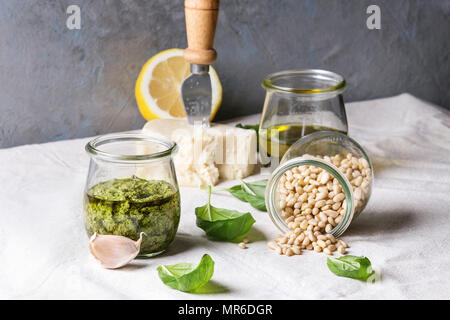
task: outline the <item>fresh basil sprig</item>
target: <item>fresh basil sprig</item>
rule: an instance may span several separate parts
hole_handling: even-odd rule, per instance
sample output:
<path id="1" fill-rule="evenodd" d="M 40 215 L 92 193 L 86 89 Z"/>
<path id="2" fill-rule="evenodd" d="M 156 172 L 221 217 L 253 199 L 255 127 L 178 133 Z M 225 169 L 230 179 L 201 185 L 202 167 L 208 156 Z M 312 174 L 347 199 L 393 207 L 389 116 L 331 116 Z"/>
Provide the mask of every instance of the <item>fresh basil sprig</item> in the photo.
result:
<path id="1" fill-rule="evenodd" d="M 242 180 L 241 181 L 241 186 L 243 190 L 249 194 L 262 198 L 265 198 L 265 193 L 267 182 L 267 180 L 263 180 L 252 182 L 246 182 Z"/>
<path id="2" fill-rule="evenodd" d="M 197 218 L 196 221 L 197 226 L 205 231 L 206 235 L 212 239 L 224 241 L 231 241 L 246 234 L 251 228 L 255 221 L 250 213 L 242 213 L 237 211 L 213 207 L 211 204 L 211 188 L 209 185 L 208 190 L 209 194 L 208 199 L 208 203 L 204 206 L 195 208 L 195 213 Z"/>
<path id="3" fill-rule="evenodd" d="M 265 192 L 267 180 L 263 180 L 251 182 L 246 182 L 241 179 L 241 184 L 232 187 L 227 189 L 221 189 L 219 188 L 214 190 L 221 191 L 226 191 L 228 192 L 238 199 L 242 201 L 247 202 L 253 207 L 261 211 L 267 211 L 265 203 Z"/>
<path id="4" fill-rule="evenodd" d="M 211 278 L 214 272 L 214 260 L 207 254 L 205 254 L 198 265 L 190 263 L 182 263 L 171 265 L 162 265 L 157 268 L 159 276 L 163 283 L 177 290 L 187 292 L 191 292 L 205 285 Z"/>
<path id="5" fill-rule="evenodd" d="M 374 272 L 372 268 L 370 260 L 366 257 L 361 257 L 348 255 L 337 258 L 333 258 L 329 257 L 327 260 L 327 265 L 330 271 L 339 276 L 351 278 L 359 280 L 366 281 Z"/>

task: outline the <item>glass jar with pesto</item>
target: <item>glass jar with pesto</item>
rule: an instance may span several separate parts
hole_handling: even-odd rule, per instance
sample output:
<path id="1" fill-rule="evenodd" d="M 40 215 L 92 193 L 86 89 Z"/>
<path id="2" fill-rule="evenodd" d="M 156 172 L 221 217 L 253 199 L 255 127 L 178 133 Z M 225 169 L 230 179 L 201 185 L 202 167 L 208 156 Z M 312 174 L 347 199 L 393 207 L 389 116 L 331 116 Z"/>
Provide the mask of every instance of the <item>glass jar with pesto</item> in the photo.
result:
<path id="1" fill-rule="evenodd" d="M 86 150 L 91 158 L 84 196 L 84 219 L 85 227 L 90 237 L 95 233 L 105 235 L 118 235 L 137 240 L 142 232 L 144 233 L 139 256 L 144 257 L 151 257 L 164 252 L 173 240 L 177 231 L 180 217 L 180 196 L 172 157 L 176 153 L 177 147 L 175 143 L 162 136 L 144 134 L 137 132 L 104 135 L 93 140 L 86 145 Z"/>

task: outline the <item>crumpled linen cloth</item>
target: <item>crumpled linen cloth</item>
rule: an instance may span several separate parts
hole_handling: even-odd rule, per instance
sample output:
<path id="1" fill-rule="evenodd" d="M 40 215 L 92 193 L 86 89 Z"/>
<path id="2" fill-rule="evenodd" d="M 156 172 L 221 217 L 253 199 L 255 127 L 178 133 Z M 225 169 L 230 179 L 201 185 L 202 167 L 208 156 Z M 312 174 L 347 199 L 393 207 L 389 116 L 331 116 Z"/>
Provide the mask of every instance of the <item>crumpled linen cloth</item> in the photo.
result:
<path id="1" fill-rule="evenodd" d="M 368 256 L 382 278 L 373 284 L 335 276 L 327 268 L 325 255 L 309 252 L 293 257 L 279 256 L 266 247 L 266 241 L 271 240 L 278 232 L 267 215 L 224 193 L 213 194 L 212 202 L 215 206 L 251 212 L 256 222 L 249 236 L 253 241 L 247 250 L 240 249 L 237 244 L 209 241 L 195 224 L 194 208 L 206 204 L 207 194 L 199 189 L 181 188 L 182 216 L 177 238 L 165 254 L 148 260 L 138 260 L 119 270 L 103 270 L 89 253 L 88 240 L 82 221 L 82 196 L 90 159 L 83 149 L 89 139 L 70 140 L 37 145 L 29 145 L 0 150 L 0 298 L 8 299 L 274 299 L 401 299 L 450 298 L 450 115 L 448 111 L 415 98 L 407 93 L 395 97 L 347 104 L 350 135 L 365 147 L 373 161 L 376 170 L 374 189 L 368 206 L 342 237 L 351 246 L 349 254 Z M 176 291 L 164 285 L 158 277 L 156 269 L 158 265 L 182 262 L 198 262 L 204 253 L 210 254 L 215 261 L 215 271 L 211 283 L 205 287 L 202 294 L 189 294 Z M 259 115 L 238 119 L 234 122 L 258 123 Z M 223 186 L 231 186 L 235 182 L 227 181 Z M 249 180 L 262 178 L 254 175 Z"/>

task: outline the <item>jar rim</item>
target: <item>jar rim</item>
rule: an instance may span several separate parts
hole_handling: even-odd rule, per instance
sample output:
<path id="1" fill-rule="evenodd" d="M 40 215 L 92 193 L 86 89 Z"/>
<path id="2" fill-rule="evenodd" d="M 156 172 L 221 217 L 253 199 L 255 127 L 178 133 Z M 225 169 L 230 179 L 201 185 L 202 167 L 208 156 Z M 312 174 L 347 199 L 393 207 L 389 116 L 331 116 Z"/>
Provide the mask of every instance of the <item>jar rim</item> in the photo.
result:
<path id="1" fill-rule="evenodd" d="M 131 132 L 116 133 L 103 135 L 96 138 L 87 143 L 85 147 L 86 152 L 93 157 L 108 161 L 121 162 L 137 162 L 146 161 L 164 158 L 172 155 L 177 149 L 177 144 L 166 137 L 162 135 L 144 133 L 140 131 L 129 131 Z M 100 146 L 117 142 L 152 142 L 166 147 L 164 151 L 153 152 L 142 154 L 131 155 L 127 154 L 119 154 L 103 151 L 99 149 Z"/>
<path id="2" fill-rule="evenodd" d="M 264 89 L 293 93 L 303 95 L 308 95 L 330 94 L 330 93 L 339 94 L 345 90 L 346 84 L 346 80 L 340 75 L 330 71 L 319 69 L 292 69 L 273 73 L 267 76 L 263 81 L 262 85 Z M 317 86 L 309 88 L 297 86 L 291 86 L 277 85 L 276 81 L 283 79 L 294 79 L 292 78 L 304 79 L 306 83 L 323 82 L 321 87 Z"/>
<path id="3" fill-rule="evenodd" d="M 310 165 L 319 167 L 330 173 L 341 184 L 347 203 L 346 211 L 343 218 L 329 233 L 336 237 L 341 236 L 349 227 L 353 219 L 355 211 L 355 207 L 353 204 L 353 189 L 347 177 L 341 173 L 337 167 L 330 163 L 322 159 L 314 157 L 306 157 L 297 157 L 285 162 L 276 168 L 268 180 L 265 197 L 266 206 L 270 217 L 275 226 L 282 232 L 287 232 L 289 229 L 287 225 L 277 210 L 275 204 L 275 193 L 280 179 L 286 171 L 295 167 L 303 165 Z"/>

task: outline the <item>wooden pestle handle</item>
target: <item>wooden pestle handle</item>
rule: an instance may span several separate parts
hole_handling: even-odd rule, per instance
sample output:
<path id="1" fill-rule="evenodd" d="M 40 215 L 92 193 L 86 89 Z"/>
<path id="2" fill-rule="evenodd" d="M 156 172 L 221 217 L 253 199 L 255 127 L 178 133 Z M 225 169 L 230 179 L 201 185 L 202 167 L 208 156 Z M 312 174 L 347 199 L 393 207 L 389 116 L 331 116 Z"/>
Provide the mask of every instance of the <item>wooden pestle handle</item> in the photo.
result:
<path id="1" fill-rule="evenodd" d="M 219 0 L 185 0 L 186 31 L 187 35 L 188 47 L 184 52 L 185 60 L 191 64 L 206 65 L 210 65 L 217 59 L 217 54 L 213 47 L 219 7 Z"/>

